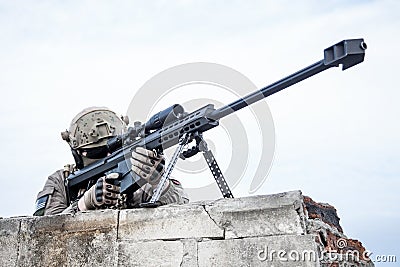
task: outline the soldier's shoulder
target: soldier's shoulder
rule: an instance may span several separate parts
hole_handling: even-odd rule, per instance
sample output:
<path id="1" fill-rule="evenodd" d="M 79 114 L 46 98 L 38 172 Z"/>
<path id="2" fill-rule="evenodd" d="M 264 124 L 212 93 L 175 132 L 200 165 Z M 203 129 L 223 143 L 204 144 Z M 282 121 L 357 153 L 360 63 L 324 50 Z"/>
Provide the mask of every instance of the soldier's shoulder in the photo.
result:
<path id="1" fill-rule="evenodd" d="M 45 210 L 48 203 L 50 199 L 50 196 L 53 195 L 53 194 L 56 189 L 60 189 L 60 187 L 64 184 L 63 173 L 63 169 L 60 169 L 49 175 L 42 190 L 38 193 L 37 198 L 35 204 L 35 211 L 33 215 L 36 216 L 40 216 L 44 215 Z"/>
<path id="2" fill-rule="evenodd" d="M 63 169 L 58 169 L 60 170 L 57 170 L 48 176 L 48 180 L 61 180 L 59 179 L 63 180 L 64 178 L 63 173 Z"/>
<path id="3" fill-rule="evenodd" d="M 61 169 L 59 169 L 54 172 L 50 175 L 49 174 L 48 180 L 50 180 L 56 182 L 60 182 L 64 183 L 64 181 L 69 175 L 71 173 L 75 171 L 75 165 L 73 164 L 67 164 Z"/>

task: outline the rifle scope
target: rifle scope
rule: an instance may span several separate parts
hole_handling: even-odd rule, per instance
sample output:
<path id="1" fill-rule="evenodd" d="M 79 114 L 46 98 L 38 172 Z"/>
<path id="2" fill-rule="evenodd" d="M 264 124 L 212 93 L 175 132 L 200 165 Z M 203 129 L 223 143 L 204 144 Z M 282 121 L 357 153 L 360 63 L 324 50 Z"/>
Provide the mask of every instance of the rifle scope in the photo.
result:
<path id="1" fill-rule="evenodd" d="M 108 140 L 107 143 L 108 151 L 111 153 L 122 147 L 125 140 L 134 140 L 144 131 L 145 134 L 147 134 L 152 130 L 156 130 L 162 128 L 164 124 L 173 121 L 178 120 L 184 112 L 184 110 L 182 106 L 178 104 L 175 104 L 170 107 L 153 115 L 145 124 L 136 125 L 133 127 L 129 127 L 126 133 L 116 136 Z"/>
<path id="2" fill-rule="evenodd" d="M 144 126 L 145 132 L 146 134 L 150 132 L 152 130 L 156 130 L 162 127 L 166 123 L 179 119 L 182 114 L 183 114 L 184 110 L 182 106 L 178 104 L 175 104 L 170 107 L 164 110 L 159 112 L 154 115 L 146 122 Z"/>

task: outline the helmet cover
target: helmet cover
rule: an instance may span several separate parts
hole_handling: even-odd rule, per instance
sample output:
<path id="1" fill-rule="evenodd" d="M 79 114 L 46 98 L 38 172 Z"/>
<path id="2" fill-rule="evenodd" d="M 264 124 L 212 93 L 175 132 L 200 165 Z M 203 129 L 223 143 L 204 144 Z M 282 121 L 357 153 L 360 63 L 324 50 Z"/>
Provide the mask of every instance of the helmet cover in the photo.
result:
<path id="1" fill-rule="evenodd" d="M 72 149 L 87 148 L 91 148 L 106 145 L 107 138 L 121 134 L 126 131 L 126 124 L 111 110 L 105 107 L 90 107 L 83 110 L 75 116 L 71 122 L 68 132 L 68 137 L 65 133 L 62 133 L 63 138 L 69 143 Z"/>

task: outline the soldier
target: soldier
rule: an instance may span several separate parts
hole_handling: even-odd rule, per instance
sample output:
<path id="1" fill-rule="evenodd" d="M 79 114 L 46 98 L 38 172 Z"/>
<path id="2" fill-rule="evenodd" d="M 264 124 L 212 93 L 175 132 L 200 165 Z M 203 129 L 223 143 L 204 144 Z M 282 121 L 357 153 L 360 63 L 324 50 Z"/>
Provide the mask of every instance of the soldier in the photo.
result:
<path id="1" fill-rule="evenodd" d="M 158 155 L 152 151 L 139 147 L 131 154 L 132 171 L 149 182 L 130 195 L 120 194 L 120 188 L 118 180 L 119 174 L 112 173 L 98 179 L 96 183 L 87 190 L 83 187 L 78 194 L 78 200 L 72 203 L 69 202 L 65 185 L 65 180 L 71 172 L 82 168 L 107 156 L 108 152 L 106 145 L 108 138 L 121 134 L 126 130 L 127 120 L 122 120 L 112 111 L 104 107 L 91 107 L 84 110 L 75 116 L 71 123 L 69 130 L 62 133 L 62 137 L 69 145 L 75 160 L 75 165 L 68 165 L 49 176 L 42 191 L 38 192 L 34 215 L 38 216 L 98 209 L 116 206 L 123 208 L 129 208 L 136 207 L 141 203 L 149 201 L 153 192 L 154 187 L 158 184 L 164 170 L 165 161 L 162 155 Z M 189 200 L 179 181 L 171 179 L 166 183 L 159 201 L 163 204 L 175 203 L 180 204 L 187 203 Z"/>

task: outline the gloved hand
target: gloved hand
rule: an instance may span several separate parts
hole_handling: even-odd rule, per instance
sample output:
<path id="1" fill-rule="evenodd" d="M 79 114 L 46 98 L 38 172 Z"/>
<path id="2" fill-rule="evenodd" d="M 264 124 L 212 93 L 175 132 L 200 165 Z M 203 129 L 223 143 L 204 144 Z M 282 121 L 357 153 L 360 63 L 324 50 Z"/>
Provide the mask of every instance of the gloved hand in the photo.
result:
<path id="1" fill-rule="evenodd" d="M 162 156 L 158 155 L 154 152 L 146 149 L 142 147 L 137 147 L 132 153 L 131 164 L 132 162 L 132 169 L 135 173 L 141 177 L 146 180 L 152 185 L 157 185 L 161 177 L 164 172 L 164 168 L 165 160 Z"/>
<path id="2" fill-rule="evenodd" d="M 110 205 L 108 206 L 114 205 L 117 203 L 120 190 L 120 182 L 116 179 L 120 178 L 118 173 L 112 173 L 100 178 L 99 178 L 95 184 L 88 190 L 84 194 L 78 201 L 78 207 L 80 211 L 90 210 L 102 207 L 104 205 Z"/>

